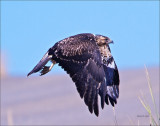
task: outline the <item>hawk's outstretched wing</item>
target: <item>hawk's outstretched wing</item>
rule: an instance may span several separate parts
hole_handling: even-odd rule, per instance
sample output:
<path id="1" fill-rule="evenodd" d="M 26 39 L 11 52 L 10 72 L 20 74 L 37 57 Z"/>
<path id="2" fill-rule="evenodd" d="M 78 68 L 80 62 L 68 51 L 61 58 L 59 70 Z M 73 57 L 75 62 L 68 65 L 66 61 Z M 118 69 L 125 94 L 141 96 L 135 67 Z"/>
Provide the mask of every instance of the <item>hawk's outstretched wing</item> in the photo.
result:
<path id="1" fill-rule="evenodd" d="M 109 57 L 107 61 L 108 62 L 103 63 L 104 71 L 105 71 L 106 81 L 107 90 L 107 94 L 105 98 L 106 105 L 107 104 L 109 104 L 108 100 L 108 98 L 110 102 L 113 107 L 115 102 L 115 104 L 117 103 L 117 99 L 119 96 L 119 83 L 120 83 L 119 79 L 119 75 L 118 71 L 117 66 L 113 58 L 114 57 Z"/>
<path id="2" fill-rule="evenodd" d="M 108 104 L 108 97 L 110 101 L 113 106 L 116 102 L 116 98 L 118 98 L 118 94 L 119 94 L 118 90 L 115 90 L 119 84 L 120 83 L 115 83 L 116 79 L 117 72 L 117 68 L 108 67 L 110 63 L 106 64 L 103 63 L 101 54 L 94 38 L 94 34 L 80 34 L 78 35 L 72 36 L 63 40 L 62 40 L 57 43 L 51 48 L 49 50 L 47 54 L 52 55 L 52 59 L 56 61 L 70 76 L 75 83 L 78 91 L 82 99 L 84 97 L 84 101 L 88 108 L 91 113 L 92 113 L 94 109 L 94 113 L 98 116 L 99 112 L 98 107 L 98 94 L 100 94 L 101 100 L 101 106 L 103 109 L 104 105 L 104 101 Z"/>

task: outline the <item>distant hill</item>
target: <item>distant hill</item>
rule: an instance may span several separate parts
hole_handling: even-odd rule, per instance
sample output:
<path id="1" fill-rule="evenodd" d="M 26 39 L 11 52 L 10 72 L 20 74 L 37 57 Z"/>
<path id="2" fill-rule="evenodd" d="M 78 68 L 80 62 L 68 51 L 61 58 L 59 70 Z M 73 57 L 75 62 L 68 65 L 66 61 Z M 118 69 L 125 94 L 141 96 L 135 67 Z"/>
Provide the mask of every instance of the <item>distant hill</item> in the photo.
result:
<path id="1" fill-rule="evenodd" d="M 40 76 L 22 77 L 7 77 L 1 79 L 1 125 L 13 124 L 16 125 L 114 125 L 115 121 L 112 107 L 105 105 L 104 111 L 103 109 L 102 111 L 99 105 L 100 113 L 99 117 L 97 117 L 93 114 L 90 114 L 87 107 L 79 95 L 74 84 L 68 75 L 46 75 L 39 77 Z M 146 111 L 139 101 L 138 97 L 141 91 L 145 97 L 147 102 L 153 107 L 149 91 L 147 81 L 144 68 L 140 69 L 136 69 L 120 70 L 120 96 L 117 104 L 115 108 L 116 116 L 118 125 L 139 125 L 149 125 L 149 117 Z M 156 102 L 158 108 L 159 100 L 159 67 L 152 67 L 148 69 L 150 76 Z"/>

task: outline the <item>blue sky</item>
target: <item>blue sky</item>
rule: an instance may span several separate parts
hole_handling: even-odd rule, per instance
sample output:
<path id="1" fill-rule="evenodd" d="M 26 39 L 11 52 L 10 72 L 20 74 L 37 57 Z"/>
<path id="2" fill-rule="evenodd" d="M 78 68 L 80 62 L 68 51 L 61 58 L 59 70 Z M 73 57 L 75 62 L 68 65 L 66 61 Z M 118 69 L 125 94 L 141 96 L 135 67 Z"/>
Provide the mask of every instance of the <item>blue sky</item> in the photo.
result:
<path id="1" fill-rule="evenodd" d="M 2 61 L 6 59 L 6 64 L 8 73 L 12 75 L 26 75 L 39 61 L 47 50 L 56 42 L 72 35 L 80 33 L 88 33 L 101 34 L 107 36 L 113 40 L 114 44 L 110 45 L 113 55 L 119 68 L 122 69 L 142 67 L 146 64 L 148 66 L 159 66 L 159 1 L 76 1 L 45 1 L 23 1 L 1 1 L 1 52 L 7 57 L 3 57 Z M 63 73 L 63 70 L 57 65 L 52 69 L 52 73 Z"/>

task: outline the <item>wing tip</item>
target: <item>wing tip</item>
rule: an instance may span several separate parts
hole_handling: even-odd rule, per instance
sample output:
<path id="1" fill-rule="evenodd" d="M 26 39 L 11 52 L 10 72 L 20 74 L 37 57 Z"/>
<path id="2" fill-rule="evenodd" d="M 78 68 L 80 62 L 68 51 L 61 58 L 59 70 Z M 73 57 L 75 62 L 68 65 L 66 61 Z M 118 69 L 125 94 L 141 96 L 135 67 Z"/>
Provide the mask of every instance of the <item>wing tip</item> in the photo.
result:
<path id="1" fill-rule="evenodd" d="M 94 113 L 98 118 L 99 114 L 99 109 L 98 108 L 94 108 Z"/>

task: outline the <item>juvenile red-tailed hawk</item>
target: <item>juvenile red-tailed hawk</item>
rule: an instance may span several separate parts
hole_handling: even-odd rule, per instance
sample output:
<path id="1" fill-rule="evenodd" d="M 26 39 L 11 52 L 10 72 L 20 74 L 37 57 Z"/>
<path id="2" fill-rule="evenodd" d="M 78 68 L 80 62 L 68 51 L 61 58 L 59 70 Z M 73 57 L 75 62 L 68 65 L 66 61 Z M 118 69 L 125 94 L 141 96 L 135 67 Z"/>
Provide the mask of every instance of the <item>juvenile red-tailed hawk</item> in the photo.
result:
<path id="1" fill-rule="evenodd" d="M 84 101 L 88 108 L 91 113 L 93 113 L 93 110 L 97 117 L 99 115 L 98 100 L 98 94 L 100 95 L 101 99 L 101 107 L 103 110 L 105 102 L 108 106 L 110 100 L 111 105 L 113 106 L 117 103 L 117 99 L 119 96 L 119 82 L 120 84 L 118 70 L 115 62 L 110 50 L 109 44 L 114 42 L 108 38 L 108 37 L 100 35 L 96 35 L 88 33 L 83 33 L 77 35 L 66 38 L 58 42 L 46 52 L 46 53 L 40 61 L 33 69 L 29 74 L 28 72 L 28 76 L 32 74 L 33 73 L 40 71 L 41 75 L 43 75 L 50 71 L 54 65 L 55 64 L 57 63 L 69 74 L 76 86 L 81 98 L 84 98 Z M 51 66 L 45 66 L 49 60 L 50 61 L 52 62 Z"/>

